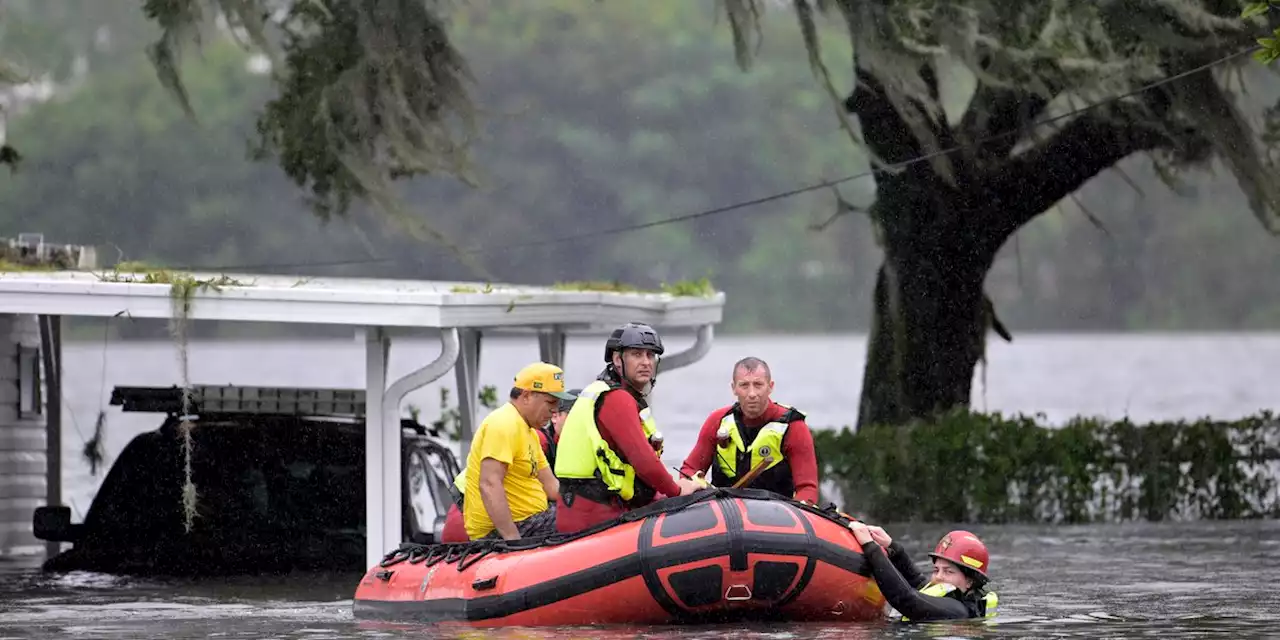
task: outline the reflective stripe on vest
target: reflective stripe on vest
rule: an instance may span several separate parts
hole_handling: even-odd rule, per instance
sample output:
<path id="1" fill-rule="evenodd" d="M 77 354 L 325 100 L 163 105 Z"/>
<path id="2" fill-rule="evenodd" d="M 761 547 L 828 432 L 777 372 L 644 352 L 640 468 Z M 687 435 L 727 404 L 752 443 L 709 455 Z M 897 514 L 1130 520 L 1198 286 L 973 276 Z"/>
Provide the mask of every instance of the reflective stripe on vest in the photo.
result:
<path id="1" fill-rule="evenodd" d="M 465 486 L 466 469 L 464 466 L 455 478 L 453 482 L 449 487 L 450 498 L 459 509 L 462 509 L 465 499 Z"/>
<path id="2" fill-rule="evenodd" d="M 761 427 L 751 445 L 750 468 L 742 470 L 742 475 L 754 468 L 767 456 L 772 456 L 773 460 L 765 469 L 771 468 L 781 463 L 784 457 L 782 445 L 789 423 L 776 421 L 767 423 Z M 729 442 L 723 446 L 717 445 L 716 463 L 721 472 L 728 478 L 736 478 L 741 475 L 736 468 L 739 453 L 746 450 L 732 409 L 722 418 L 717 434 L 718 443 L 727 437 Z M 789 414 L 791 408 L 785 405 L 780 405 L 787 409 Z"/>
<path id="3" fill-rule="evenodd" d="M 624 501 L 633 498 L 635 487 L 635 470 L 631 465 L 623 462 L 602 437 L 595 419 L 596 400 L 605 391 L 618 388 L 598 379 L 585 387 L 578 396 L 564 422 L 558 444 L 554 473 L 560 479 L 600 479 L 608 489 Z M 646 407 L 638 413 L 646 438 L 651 437 L 656 431 L 656 425 L 650 409 Z"/>
<path id="4" fill-rule="evenodd" d="M 956 586 L 946 583 L 937 583 L 928 585 L 918 590 L 925 595 L 935 597 L 947 597 L 953 592 L 957 590 Z M 995 592 L 986 592 L 981 602 L 983 617 L 990 618 L 995 616 L 998 605 L 998 598 Z M 901 621 L 910 621 L 906 616 L 901 616 Z"/>

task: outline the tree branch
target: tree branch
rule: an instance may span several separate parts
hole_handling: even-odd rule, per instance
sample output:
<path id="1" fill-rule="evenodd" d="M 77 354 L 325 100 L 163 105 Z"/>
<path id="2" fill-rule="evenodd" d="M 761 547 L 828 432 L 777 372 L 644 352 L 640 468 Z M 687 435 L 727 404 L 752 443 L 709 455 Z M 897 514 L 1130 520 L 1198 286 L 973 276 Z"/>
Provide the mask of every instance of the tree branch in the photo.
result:
<path id="1" fill-rule="evenodd" d="M 1246 116 L 1229 93 L 1220 86 L 1209 72 L 1192 74 L 1168 88 L 1171 98 L 1189 121 L 1195 124 L 1203 137 L 1211 143 L 1209 150 L 1216 152 L 1235 177 L 1253 212 L 1266 229 L 1272 233 L 1280 234 L 1280 188 L 1275 177 L 1276 166 L 1265 149 L 1258 146 L 1256 134 Z M 1192 57 L 1187 61 L 1193 63 L 1197 60 Z"/>
<path id="2" fill-rule="evenodd" d="M 885 86 L 874 74 L 859 67 L 855 69 L 856 88 L 844 102 L 845 109 L 858 117 L 866 147 L 882 162 L 892 164 L 908 161 L 955 145 L 953 133 L 946 121 L 934 122 L 930 119 L 915 126 L 899 109 L 913 108 L 926 115 L 930 110 L 906 97 L 898 96 L 907 104 L 896 104 Z M 939 92 L 935 70 L 927 63 L 920 66 L 920 74 L 934 100 L 938 100 Z M 938 175 L 950 175 L 954 173 L 950 158 L 939 156 L 932 159 L 930 164 Z"/>
<path id="3" fill-rule="evenodd" d="M 944 113 L 934 127 L 930 127 L 939 147 L 945 149 L 956 145 L 957 141 L 953 131 Z M 933 63 L 927 63 L 922 65 L 920 73 L 929 90 L 930 95 L 934 102 L 939 105 L 939 110 L 942 111 L 941 106 L 942 102 L 940 92 L 939 80 Z"/>
<path id="4" fill-rule="evenodd" d="M 1019 128 L 1038 118 L 1050 102 L 1042 96 L 1023 91 L 980 85 L 959 124 L 961 135 L 971 142 Z M 987 159 L 1004 160 L 1023 137 L 1016 135 L 1007 135 L 978 146 L 971 155 Z"/>
<path id="5" fill-rule="evenodd" d="M 880 159 L 889 164 L 902 162 L 921 155 L 920 145 L 902 116 L 898 113 L 889 99 L 883 85 L 870 73 L 860 68 L 855 70 L 856 88 L 845 101 L 845 109 L 858 117 L 866 145 Z"/>
<path id="6" fill-rule="evenodd" d="M 1170 140 L 1159 130 L 1142 122 L 1151 114 L 1134 104 L 1117 104 L 1109 109 L 1084 115 L 1068 123 L 1042 145 L 1008 160 L 1002 166 L 991 170 L 986 192 L 990 200 L 998 202 L 1003 206 L 989 208 L 990 214 L 998 219 L 985 221 L 1004 232 L 998 236 L 1000 244 L 1019 228 L 1081 187 L 1085 182 L 1134 153 L 1153 150 L 1169 144 Z"/>

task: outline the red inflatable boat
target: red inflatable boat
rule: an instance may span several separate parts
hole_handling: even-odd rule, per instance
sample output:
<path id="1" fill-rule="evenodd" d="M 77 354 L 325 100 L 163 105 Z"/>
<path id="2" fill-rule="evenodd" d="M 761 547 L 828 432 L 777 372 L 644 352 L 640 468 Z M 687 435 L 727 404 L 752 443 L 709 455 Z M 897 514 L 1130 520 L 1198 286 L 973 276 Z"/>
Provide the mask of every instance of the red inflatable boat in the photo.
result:
<path id="1" fill-rule="evenodd" d="M 886 603 L 864 564 L 860 547 L 846 526 L 847 518 L 830 507 L 821 510 L 764 491 L 708 489 L 689 496 L 665 500 L 590 530 L 573 535 L 514 541 L 476 541 L 461 544 L 403 545 L 364 575 L 355 593 L 354 613 L 357 618 L 393 621 L 459 622 L 475 626 L 546 626 L 604 624 L 660 624 L 754 620 L 795 621 L 849 621 L 881 619 Z"/>

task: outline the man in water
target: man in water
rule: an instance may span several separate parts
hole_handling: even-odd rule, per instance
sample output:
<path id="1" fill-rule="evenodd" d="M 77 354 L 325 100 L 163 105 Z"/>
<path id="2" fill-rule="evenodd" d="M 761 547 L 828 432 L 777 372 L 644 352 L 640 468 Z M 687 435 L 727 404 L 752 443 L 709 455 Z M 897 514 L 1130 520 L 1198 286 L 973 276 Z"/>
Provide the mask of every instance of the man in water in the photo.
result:
<path id="1" fill-rule="evenodd" d="M 960 530 L 950 532 L 941 539 L 930 556 L 933 560 L 934 571 L 929 579 L 919 571 L 903 549 L 898 545 L 879 527 L 870 527 L 859 521 L 849 525 L 860 545 L 878 587 L 888 603 L 900 614 L 903 621 L 928 621 L 991 617 L 995 616 L 998 600 L 996 593 L 986 591 L 989 567 L 989 553 L 984 544 L 971 532 Z"/>

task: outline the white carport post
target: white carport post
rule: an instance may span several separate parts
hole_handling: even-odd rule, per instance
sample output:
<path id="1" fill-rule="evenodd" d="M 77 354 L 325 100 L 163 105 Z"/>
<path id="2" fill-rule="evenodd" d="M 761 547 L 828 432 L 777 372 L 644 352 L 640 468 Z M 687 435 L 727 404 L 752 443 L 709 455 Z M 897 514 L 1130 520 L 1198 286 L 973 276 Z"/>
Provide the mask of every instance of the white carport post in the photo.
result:
<path id="1" fill-rule="evenodd" d="M 566 340 L 566 332 L 562 326 L 553 326 L 546 330 L 538 332 L 540 360 L 560 367 L 564 367 Z"/>
<path id="2" fill-rule="evenodd" d="M 478 329 L 468 328 L 460 331 L 460 354 L 457 360 L 456 374 L 457 394 L 457 405 L 459 416 L 460 453 L 459 464 L 465 468 L 469 454 L 470 446 L 475 430 L 478 407 L 480 357 L 481 353 L 482 332 Z M 504 400 L 509 390 L 510 387 L 498 389 L 499 398 Z"/>
<path id="3" fill-rule="evenodd" d="M 386 329 L 379 327 L 365 328 L 366 369 L 366 567 L 373 567 L 390 551 L 398 548 L 403 539 L 402 472 L 399 409 L 404 397 L 410 392 L 440 378 L 453 367 L 459 353 L 458 331 L 452 328 L 441 329 L 441 353 L 434 361 L 387 386 L 387 367 L 391 338 Z"/>
<path id="4" fill-rule="evenodd" d="M 400 458 L 398 442 L 386 436 L 383 406 L 385 397 L 389 340 L 381 327 L 371 327 L 364 330 L 366 351 L 366 425 L 365 429 L 366 531 L 366 568 L 375 566 L 385 554 L 385 550 L 398 545 L 399 527 L 394 516 L 398 514 L 398 502 L 387 495 L 384 466 L 386 457 Z M 396 482 L 394 493 L 399 493 L 399 486 Z"/>

